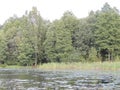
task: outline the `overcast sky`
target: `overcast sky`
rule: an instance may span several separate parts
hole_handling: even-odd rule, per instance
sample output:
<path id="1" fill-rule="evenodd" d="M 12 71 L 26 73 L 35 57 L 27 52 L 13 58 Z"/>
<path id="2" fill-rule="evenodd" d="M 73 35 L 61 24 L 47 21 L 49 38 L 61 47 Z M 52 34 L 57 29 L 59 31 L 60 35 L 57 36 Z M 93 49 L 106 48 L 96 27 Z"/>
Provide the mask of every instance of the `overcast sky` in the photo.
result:
<path id="1" fill-rule="evenodd" d="M 41 15 L 44 19 L 48 19 L 52 21 L 52 20 L 57 19 L 59 19 L 63 14 L 66 10 L 70 10 L 71 11 L 79 18 L 86 17 L 91 10 L 97 11 L 95 10 L 101 9 L 101 8 L 105 2 L 107 2 L 113 7 L 118 7 L 116 8 L 120 10 L 120 0 L 0 0 L 0 24 L 3 24 L 6 19 L 7 21 L 7 19 L 15 14 L 19 17 L 23 15 L 27 9 L 29 12 L 33 6 L 36 6 L 38 10 L 39 10 Z"/>

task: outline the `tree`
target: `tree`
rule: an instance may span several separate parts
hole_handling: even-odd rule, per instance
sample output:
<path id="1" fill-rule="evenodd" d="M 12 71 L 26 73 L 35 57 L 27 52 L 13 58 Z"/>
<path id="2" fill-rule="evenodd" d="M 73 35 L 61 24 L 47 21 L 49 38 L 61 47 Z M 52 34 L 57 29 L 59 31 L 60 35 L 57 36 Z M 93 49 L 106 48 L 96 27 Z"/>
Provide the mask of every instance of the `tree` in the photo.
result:
<path id="1" fill-rule="evenodd" d="M 5 41 L 6 43 L 6 47 L 5 51 L 6 55 L 6 63 L 9 64 L 15 64 L 26 65 L 30 65 L 34 64 L 37 65 L 39 63 L 43 62 L 44 58 L 44 48 L 43 43 L 45 39 L 46 31 L 47 27 L 46 29 L 47 24 L 42 18 L 39 13 L 35 7 L 33 7 L 32 11 L 31 11 L 28 13 L 19 18 L 16 16 L 12 17 L 8 20 L 5 23 L 1 29 L 3 29 Z M 34 59 L 34 63 L 33 61 Z"/>
<path id="2" fill-rule="evenodd" d="M 6 55 L 6 45 L 5 38 L 3 30 L 0 30 L 0 43 L 1 41 L 0 46 L 0 64 L 4 64 L 5 63 Z"/>
<path id="3" fill-rule="evenodd" d="M 45 24 L 42 18 L 39 13 L 35 7 L 33 7 L 31 12 L 30 12 L 28 16 L 30 31 L 31 34 L 30 34 L 33 40 L 32 40 L 34 51 L 34 56 L 35 60 L 34 64 L 37 65 L 37 64 L 42 62 L 43 57 L 42 56 L 44 52 L 44 48 L 43 43 L 45 39 L 46 29 L 45 28 Z"/>
<path id="4" fill-rule="evenodd" d="M 36 7 L 33 7 L 31 11 L 29 12 L 26 11 L 25 15 L 19 18 L 15 15 L 7 20 L 3 25 L 0 25 L 0 63 L 4 64 L 17 65 L 35 65 L 47 62 L 80 62 L 78 61 L 84 62 L 88 61 L 92 62 L 101 60 L 102 58 L 102 61 L 109 60 L 115 60 L 115 59 L 119 60 L 120 56 L 120 17 L 119 12 L 115 7 L 113 8 L 107 3 L 106 2 L 102 9 L 95 12 L 93 11 L 90 12 L 88 17 L 83 18 L 79 19 L 71 12 L 70 11 L 66 11 L 60 19 L 52 22 L 45 20 L 41 17 L 39 12 Z"/>
<path id="5" fill-rule="evenodd" d="M 48 59 L 50 59 L 50 61 L 65 62 L 69 62 L 70 60 L 69 56 L 73 53 L 72 52 L 74 49 L 72 45 L 72 37 L 73 27 L 73 23 L 75 19 L 72 18 L 74 18 L 70 12 L 65 12 L 67 13 L 64 13 L 63 17 L 59 20 L 54 21 L 54 22 L 51 26 L 47 33 L 47 38 L 45 42 L 45 48 L 47 49 L 45 49 L 47 56 L 48 54 Z"/>
<path id="6" fill-rule="evenodd" d="M 7 64 L 17 64 L 18 61 L 17 60 L 18 50 L 16 40 L 18 30 L 19 32 L 19 27 L 20 23 L 18 18 L 16 17 L 12 17 L 14 18 L 11 18 L 8 20 L 6 22 L 3 26 L 3 29 L 2 27 L 4 34 L 3 32 L 4 36 L 4 39 L 6 43 L 5 45 L 6 49 L 5 47 L 5 52 L 6 58 L 5 59 Z"/>
<path id="7" fill-rule="evenodd" d="M 94 34 L 96 27 L 95 29 L 96 17 L 93 11 L 91 11 L 89 16 L 87 18 L 81 19 L 79 20 L 78 27 L 74 32 L 74 40 L 73 45 L 78 52 L 80 53 L 82 59 L 83 58 L 86 60 L 88 60 L 89 56 L 89 53 L 92 47 L 94 47 L 95 39 L 94 38 Z"/>
<path id="8" fill-rule="evenodd" d="M 120 50 L 119 46 L 120 48 L 120 18 L 118 10 L 115 9 L 110 7 L 107 3 L 106 3 L 97 17 L 96 28 L 97 28 L 95 32 L 95 37 L 96 47 L 98 47 L 102 57 L 103 57 L 103 60 L 109 59 L 107 60 L 113 60 L 113 59 L 116 55 L 116 51 L 119 51 Z"/>

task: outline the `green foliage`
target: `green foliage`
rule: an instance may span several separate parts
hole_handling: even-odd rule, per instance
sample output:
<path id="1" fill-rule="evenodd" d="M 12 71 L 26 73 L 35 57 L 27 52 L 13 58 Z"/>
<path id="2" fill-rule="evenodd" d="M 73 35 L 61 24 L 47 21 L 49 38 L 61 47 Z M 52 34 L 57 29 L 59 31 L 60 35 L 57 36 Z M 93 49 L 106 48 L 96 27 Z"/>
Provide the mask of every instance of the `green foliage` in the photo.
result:
<path id="1" fill-rule="evenodd" d="M 4 61 L 6 58 L 6 51 L 5 53 L 6 47 L 5 48 L 6 44 L 4 34 L 3 30 L 1 30 L 0 33 L 0 62 L 3 63 L 4 63 Z"/>
<path id="2" fill-rule="evenodd" d="M 32 11 L 30 11 L 28 15 L 27 12 L 24 16 L 19 18 L 15 17 L 11 18 L 5 22 L 2 29 L 3 31 L 3 35 L 4 35 L 3 39 L 2 39 L 2 35 L 0 39 L 3 41 L 0 41 L 4 43 L 2 45 L 1 43 L 1 48 L 3 48 L 5 53 L 5 55 L 0 55 L 6 57 L 3 60 L 8 64 L 13 64 L 28 65 L 32 65 L 34 63 L 36 64 L 41 63 L 44 58 L 42 57 L 44 52 L 44 50 L 43 43 L 45 39 L 46 29 L 45 23 L 43 19 L 41 17 L 39 13 L 35 7 L 33 7 Z M 4 44 L 5 42 L 5 46 Z M 2 54 L 4 54 L 3 52 Z"/>
<path id="3" fill-rule="evenodd" d="M 92 62 L 110 60 L 114 60 L 119 61 L 120 57 L 120 18 L 119 11 L 115 8 L 110 7 L 109 3 L 105 3 L 105 4 L 101 10 L 95 12 L 91 11 L 88 17 L 79 19 L 71 12 L 70 11 L 66 11 L 60 19 L 55 21 L 51 22 L 45 20 L 41 17 L 39 12 L 36 7 L 33 7 L 31 11 L 30 12 L 26 12 L 23 16 L 18 18 L 17 16 L 12 17 L 7 20 L 1 27 L 0 25 L 0 63 L 2 64 L 17 65 L 25 65 L 23 66 L 35 65 L 48 62 Z"/>
<path id="4" fill-rule="evenodd" d="M 98 61 L 97 53 L 96 49 L 92 47 L 90 51 L 89 52 L 89 60 L 90 62 L 94 62 Z"/>
<path id="5" fill-rule="evenodd" d="M 55 48 L 56 40 L 55 30 L 55 26 L 53 25 L 51 25 L 48 29 L 46 35 L 46 39 L 43 45 L 44 45 L 45 49 L 45 53 L 47 56 L 47 61 L 51 62 L 55 62 L 56 60 L 56 52 Z"/>
<path id="6" fill-rule="evenodd" d="M 99 48 L 101 50 L 105 49 L 108 50 L 106 54 L 107 56 L 108 54 L 108 59 L 111 60 L 113 60 L 116 55 L 117 55 L 120 50 L 120 18 L 119 13 L 116 9 L 112 8 L 107 4 L 105 4 L 104 7 L 103 6 L 101 13 L 100 11 L 97 17 L 96 26 L 95 35 L 94 33 L 95 37 L 95 41 L 97 48 Z M 103 51 L 102 53 L 104 53 Z"/>
<path id="7" fill-rule="evenodd" d="M 64 19 L 60 19 L 62 20 L 56 21 L 54 22 L 52 28 L 51 26 L 50 30 L 48 30 L 47 34 L 47 38 L 45 42 L 46 54 L 47 54 L 49 59 L 51 60 L 49 61 L 66 62 L 68 61 L 69 53 L 70 55 L 73 49 L 72 45 L 71 32 L 68 28 L 65 28 L 65 26 Z"/>

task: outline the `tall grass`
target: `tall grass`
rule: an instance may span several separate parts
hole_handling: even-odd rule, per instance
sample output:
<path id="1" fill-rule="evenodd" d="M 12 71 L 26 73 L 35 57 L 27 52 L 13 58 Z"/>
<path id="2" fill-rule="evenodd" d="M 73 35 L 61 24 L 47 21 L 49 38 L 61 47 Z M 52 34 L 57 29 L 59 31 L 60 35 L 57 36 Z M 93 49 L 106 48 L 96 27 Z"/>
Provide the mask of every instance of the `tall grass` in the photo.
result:
<path id="1" fill-rule="evenodd" d="M 42 69 L 53 70 L 66 70 L 64 69 L 71 70 L 120 70 L 120 62 L 98 62 L 88 63 L 84 63 L 78 62 L 80 63 L 76 62 L 78 63 L 48 63 L 41 65 L 40 64 L 38 68 Z"/>
<path id="2" fill-rule="evenodd" d="M 3 68 L 8 69 L 24 69 L 27 68 L 25 69 L 32 68 L 31 66 L 22 66 L 16 65 L 12 65 L 0 64 L 0 68 L 3 69 Z"/>
<path id="3" fill-rule="evenodd" d="M 4 68 L 17 69 L 26 69 L 24 68 L 29 69 L 27 68 L 32 69 L 34 68 L 35 69 L 50 70 L 113 70 L 111 71 L 115 70 L 114 71 L 120 70 L 120 62 L 116 62 L 118 61 L 114 62 L 91 62 L 93 63 L 87 62 L 83 63 L 79 62 L 73 63 L 74 62 L 70 63 L 48 63 L 40 65 L 33 67 L 35 66 L 22 66 L 14 65 L 10 66 L 6 65 L 0 65 L 0 68 Z"/>

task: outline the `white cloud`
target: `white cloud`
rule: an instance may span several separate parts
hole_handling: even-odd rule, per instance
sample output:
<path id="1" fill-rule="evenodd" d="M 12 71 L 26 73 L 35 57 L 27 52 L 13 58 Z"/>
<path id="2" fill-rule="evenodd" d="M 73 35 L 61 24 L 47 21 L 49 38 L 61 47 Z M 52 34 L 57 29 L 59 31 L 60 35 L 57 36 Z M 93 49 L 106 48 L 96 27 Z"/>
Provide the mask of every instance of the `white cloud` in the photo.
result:
<path id="1" fill-rule="evenodd" d="M 0 24 L 1 24 L 7 19 L 15 14 L 18 16 L 22 16 L 25 12 L 27 10 L 31 10 L 32 6 L 36 6 L 40 12 L 42 17 L 46 19 L 53 20 L 57 18 L 60 18 L 65 11 L 68 10 L 72 11 L 76 16 L 80 18 L 80 17 L 84 17 L 88 15 L 88 11 L 89 12 L 92 10 L 96 11 L 97 10 L 101 8 L 105 2 L 107 2 L 112 6 L 114 6 L 118 8 L 119 9 L 120 9 L 119 0 L 0 0 Z"/>

